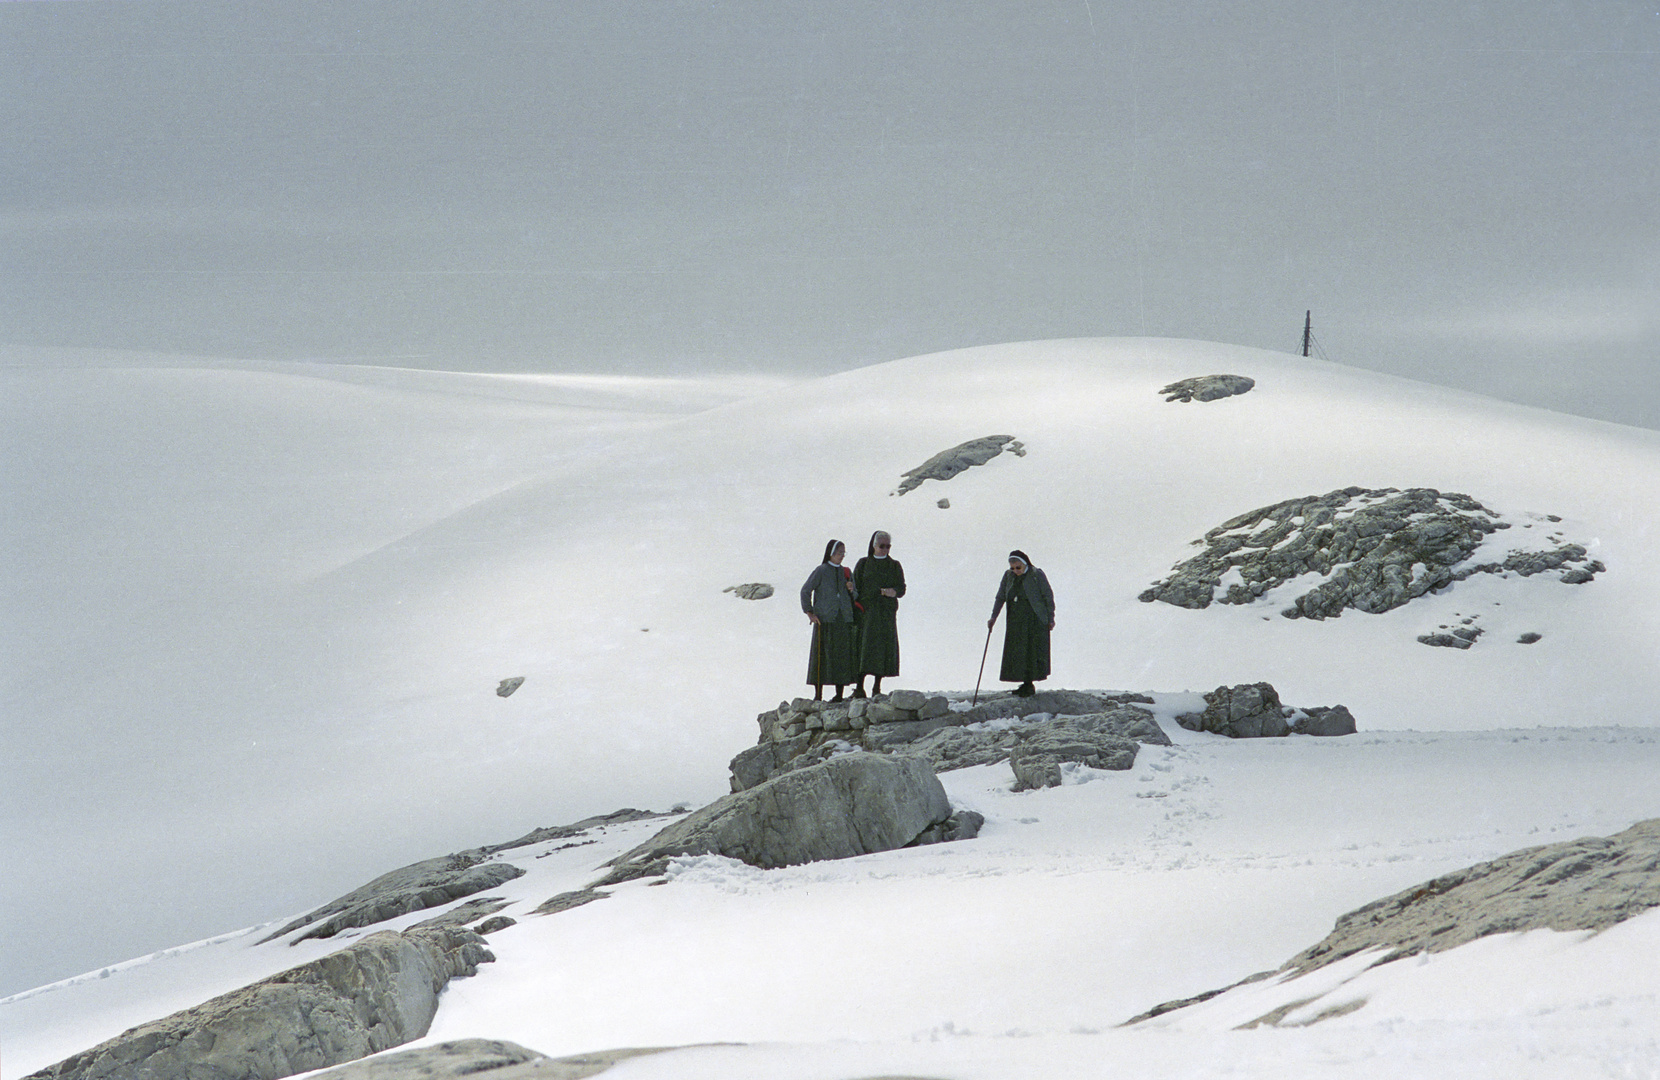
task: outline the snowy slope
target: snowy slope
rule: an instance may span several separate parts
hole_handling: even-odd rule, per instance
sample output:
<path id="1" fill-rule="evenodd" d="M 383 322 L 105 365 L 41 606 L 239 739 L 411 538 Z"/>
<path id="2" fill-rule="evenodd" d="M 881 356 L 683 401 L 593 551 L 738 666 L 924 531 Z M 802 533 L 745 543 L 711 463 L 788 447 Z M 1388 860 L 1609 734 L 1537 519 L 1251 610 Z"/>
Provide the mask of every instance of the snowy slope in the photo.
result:
<path id="1" fill-rule="evenodd" d="M 889 529 L 911 585 L 900 615 L 906 686 L 970 686 L 1004 552 L 1022 546 L 1049 574 L 1059 598 L 1055 685 L 1180 691 L 1266 678 L 1293 704 L 1348 704 L 1365 732 L 1655 723 L 1645 686 L 1660 644 L 1654 531 L 1660 492 L 1660 436 L 1283 355 L 1196 342 L 1114 340 L 1031 343 L 922 357 L 774 390 L 683 385 L 616 387 L 381 371 L 228 369 L 8 372 L 8 460 L 28 462 L 6 499 L 29 512 L 13 536 L 31 572 L 7 579 L 8 651 L 20 658 L 6 682 L 8 906 L 18 942 L 65 937 L 63 927 L 147 917 L 206 936 L 243 922 L 296 912 L 400 863 L 620 806 L 703 802 L 724 791 L 726 758 L 754 739 L 753 713 L 799 692 L 806 634 L 792 595 L 832 534 L 858 552 L 871 529 Z M 1583 587 L 1540 578 L 1472 583 L 1384 615 L 1288 622 L 1272 607 L 1187 610 L 1135 600 L 1209 528 L 1246 509 L 1351 485 L 1462 490 L 1506 515 L 1552 514 L 1609 569 Z M 1249 955 L 1225 955 L 1192 981 L 1150 982 L 1097 1007 L 1125 1014 L 1274 965 L 1323 934 L 1339 911 L 1433 873 L 1527 843 L 1526 830 L 1559 824 L 1608 833 L 1658 810 L 1590 768 L 1563 780 L 1581 812 L 1533 798 L 1534 770 L 1514 778 L 1525 804 L 1494 822 L 1498 839 L 1339 887 Z M 1029 449 L 895 498 L 900 473 L 957 441 L 1010 433 Z M 1155 391 L 1175 379 L 1223 371 L 1256 378 L 1251 394 L 1212 403 L 1166 404 Z M 1414 637 L 1478 605 L 1489 633 L 1469 652 L 1425 648 Z M 1333 831 L 1411 846 L 1425 823 L 1396 813 L 1367 833 L 1370 808 Z M 1268 831 L 1258 854 L 1290 861 L 1309 838 Z M 720 589 L 752 580 L 779 586 L 771 601 L 740 602 Z M 1264 870 L 1251 902 L 1280 909 L 1286 888 Z M 1417 789 L 1389 806 L 1439 813 L 1439 789 Z M 838 1037 L 765 1019 L 752 1037 Z M 1474 774 L 1512 775 L 1447 734 Z M 509 700 L 491 692 L 511 674 L 528 680 Z M 1470 735 L 1473 747 L 1509 747 L 1508 736 Z M 1613 808 L 1589 813 L 1587 790 Z"/>
<path id="2" fill-rule="evenodd" d="M 1521 846 L 1614 831 L 1660 810 L 1650 779 L 1660 764 L 1660 732 L 1643 729 L 1540 729 L 1455 733 L 1402 732 L 1239 742 L 1186 732 L 1167 721 L 1191 696 L 1166 695 L 1157 707 L 1177 745 L 1145 748 L 1129 773 L 1082 772 L 1079 784 L 1015 795 L 1006 764 L 943 774 L 953 800 L 988 816 L 977 840 L 764 872 L 715 856 L 680 861 L 664 887 L 630 882 L 609 898 L 548 917 L 526 914 L 543 900 L 591 881 L 598 865 L 661 825 L 641 821 L 502 853 L 528 873 L 496 890 L 520 923 L 489 938 L 499 960 L 449 987 L 427 1042 L 470 1037 L 505 1038 L 553 1055 L 618 1046 L 742 1042 L 744 1050 L 688 1051 L 634 1066 L 617 1076 L 1123 1076 L 1131 1063 L 1160 1075 L 1444 1075 L 1477 1054 L 1491 1076 L 1622 1075 L 1614 1067 L 1645 1060 L 1659 1034 L 1652 1007 L 1660 982 L 1649 962 L 1660 926 L 1651 914 L 1590 940 L 1583 934 L 1510 935 L 1361 975 L 1341 964 L 1286 989 L 1263 983 L 1131 1030 L 1115 1026 L 1158 1002 L 1218 988 L 1280 962 L 1325 934 L 1337 914 L 1395 889 Z M 345 943 L 251 944 L 264 934 L 251 931 L 0 1002 L 0 1037 L 12 1075 L 54 1061 L 168 1009 L 191 1004 Z M 1231 1030 L 1287 1001 L 1331 991 L 1368 996 L 1365 1008 L 1308 1029 Z M 435 914 L 430 910 L 381 924 L 398 928 Z"/>

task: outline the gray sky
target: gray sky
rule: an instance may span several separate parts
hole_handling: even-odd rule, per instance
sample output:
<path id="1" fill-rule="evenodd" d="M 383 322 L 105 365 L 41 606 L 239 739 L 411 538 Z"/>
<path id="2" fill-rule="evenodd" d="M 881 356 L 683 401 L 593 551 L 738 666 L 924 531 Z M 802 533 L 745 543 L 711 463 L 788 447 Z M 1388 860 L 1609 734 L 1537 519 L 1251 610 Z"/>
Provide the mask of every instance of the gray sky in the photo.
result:
<path id="1" fill-rule="evenodd" d="M 1660 427 L 1660 6 L 1651 2 L 1209 3 L 627 2 L 12 2 L 0 3 L 0 342 L 479 369 L 665 371 L 695 368 L 831 371 L 938 349 L 1019 339 L 1148 333 L 1293 350 L 1306 308 L 1331 359 L 1600 417 Z"/>

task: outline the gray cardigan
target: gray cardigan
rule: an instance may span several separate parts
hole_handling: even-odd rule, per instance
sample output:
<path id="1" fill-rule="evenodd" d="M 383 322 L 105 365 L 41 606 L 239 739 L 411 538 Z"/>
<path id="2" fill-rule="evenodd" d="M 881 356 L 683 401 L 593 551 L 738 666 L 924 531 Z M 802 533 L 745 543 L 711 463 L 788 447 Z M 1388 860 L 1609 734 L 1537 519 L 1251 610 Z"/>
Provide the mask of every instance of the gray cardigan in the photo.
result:
<path id="1" fill-rule="evenodd" d="M 827 562 L 819 565 L 808 577 L 801 590 L 801 603 L 803 612 L 817 615 L 822 622 L 854 622 L 854 594 L 849 591 L 847 578 L 843 567 Z"/>
<path id="2" fill-rule="evenodd" d="M 992 612 L 992 619 L 995 620 L 1009 598 L 1011 587 L 1021 587 L 1025 596 L 1042 625 L 1046 627 L 1053 621 L 1055 607 L 1053 594 L 1046 576 L 1042 570 L 1030 565 L 1024 575 L 1016 575 L 1011 571 L 1006 571 L 999 587 Z"/>

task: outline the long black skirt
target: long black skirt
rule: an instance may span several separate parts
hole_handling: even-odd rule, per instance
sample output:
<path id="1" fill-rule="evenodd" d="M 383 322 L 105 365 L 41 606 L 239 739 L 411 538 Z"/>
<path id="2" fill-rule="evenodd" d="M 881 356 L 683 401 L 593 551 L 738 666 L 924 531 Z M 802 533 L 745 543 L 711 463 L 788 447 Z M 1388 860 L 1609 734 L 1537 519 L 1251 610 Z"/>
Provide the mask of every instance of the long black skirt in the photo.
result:
<path id="1" fill-rule="evenodd" d="M 1008 616 L 1001 664 L 1000 681 L 1021 683 L 1047 679 L 1050 674 L 1050 631 L 1047 625 L 1040 622 L 1027 604 L 1011 604 L 1008 608 Z"/>
<path id="2" fill-rule="evenodd" d="M 861 675 L 873 675 L 883 677 L 897 676 L 900 672 L 899 649 L 896 622 L 896 611 L 879 602 L 864 613 L 859 636 L 859 671 Z"/>
<path id="3" fill-rule="evenodd" d="M 857 637 L 855 623 L 819 623 L 813 629 L 806 683 L 813 685 L 841 685 L 855 682 L 859 679 Z"/>

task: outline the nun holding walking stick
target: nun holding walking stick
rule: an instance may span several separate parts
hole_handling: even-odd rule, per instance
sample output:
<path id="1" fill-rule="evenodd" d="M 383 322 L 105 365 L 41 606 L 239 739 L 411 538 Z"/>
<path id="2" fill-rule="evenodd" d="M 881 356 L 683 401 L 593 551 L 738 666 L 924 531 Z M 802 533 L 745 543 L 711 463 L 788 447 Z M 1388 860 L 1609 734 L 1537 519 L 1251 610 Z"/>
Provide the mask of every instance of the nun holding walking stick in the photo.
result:
<path id="1" fill-rule="evenodd" d="M 1053 593 L 1045 573 L 1033 565 L 1023 551 L 1017 549 L 1009 553 L 1009 567 L 999 585 L 991 618 L 987 621 L 988 636 L 1005 604 L 1008 610 L 999 681 L 1020 683 L 1013 693 L 1028 698 L 1036 694 L 1035 682 L 1047 679 L 1050 673 L 1050 635 L 1055 625 Z"/>
<path id="2" fill-rule="evenodd" d="M 813 627 L 807 682 L 815 686 L 815 700 L 822 700 L 824 684 L 835 685 L 834 701 L 842 701 L 845 685 L 858 680 L 858 658 L 854 600 L 857 595 L 851 572 L 841 566 L 847 549 L 840 541 L 831 539 L 826 546 L 823 561 L 808 577 L 801 590 L 801 606 Z"/>

